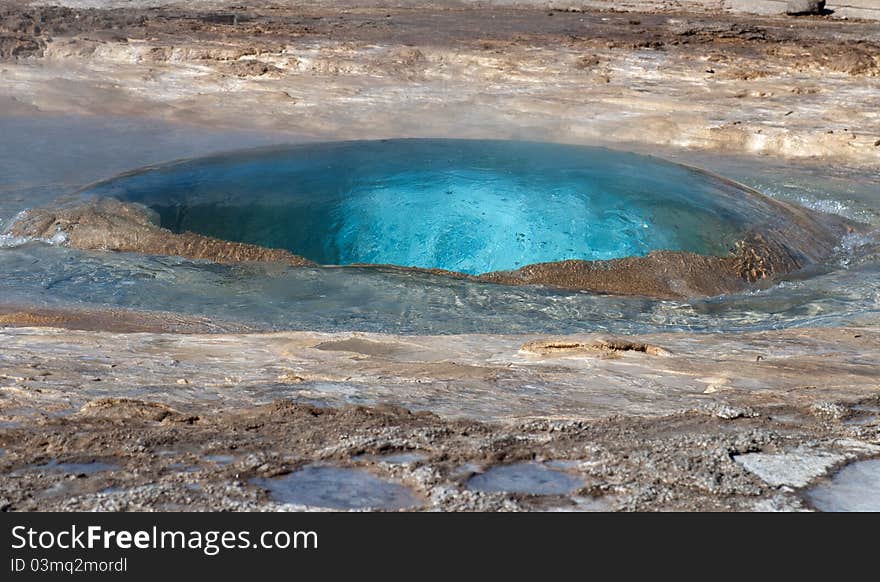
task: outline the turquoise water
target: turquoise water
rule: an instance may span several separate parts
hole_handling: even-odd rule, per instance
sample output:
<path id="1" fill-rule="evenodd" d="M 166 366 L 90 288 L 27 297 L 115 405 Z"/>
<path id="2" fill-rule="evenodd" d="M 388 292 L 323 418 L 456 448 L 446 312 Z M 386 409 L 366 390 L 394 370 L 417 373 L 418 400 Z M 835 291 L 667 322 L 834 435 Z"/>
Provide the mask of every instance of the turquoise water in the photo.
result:
<path id="1" fill-rule="evenodd" d="M 726 255 L 747 226 L 771 220 L 772 210 L 765 201 L 715 177 L 654 158 L 602 149 L 529 142 L 448 140 L 387 140 L 320 144 L 244 152 L 177 163 L 118 178 L 87 189 L 86 193 L 145 204 L 158 212 L 163 226 L 177 232 L 191 231 L 224 239 L 286 249 L 321 264 L 340 265 L 363 263 L 437 268 L 474 274 L 514 269 L 530 264 L 571 259 L 597 260 L 644 255 L 653 250 L 667 249 Z"/>
<path id="2" fill-rule="evenodd" d="M 771 288 L 722 297 L 674 301 L 605 296 L 540 287 L 509 287 L 383 268 L 339 267 L 295 268 L 271 264 L 222 265 L 173 257 L 80 251 L 40 241 L 0 241 L 0 302 L 51 307 L 126 308 L 193 315 L 261 330 L 306 329 L 329 331 L 352 330 L 416 334 L 481 333 L 573 333 L 585 331 L 632 333 L 663 331 L 733 331 L 805 326 L 876 325 L 880 317 L 880 247 L 875 236 L 856 236 L 842 240 L 836 255 L 808 276 L 796 276 Z M 0 229 L 24 209 L 47 204 L 82 189 L 82 185 L 151 163 L 264 144 L 290 137 L 241 135 L 117 119 L 58 118 L 0 120 Z M 263 211 L 250 214 L 241 200 L 289 202 L 289 191 L 279 187 L 250 192 L 240 187 L 260 183 L 269 155 L 286 156 L 290 148 L 209 157 L 132 174 L 86 190 L 140 197 L 147 203 L 167 206 L 172 194 L 195 209 L 194 199 L 231 209 L 225 232 L 261 233 L 258 220 L 277 224 L 270 231 L 280 239 L 290 234 Z M 857 173 L 836 167 L 772 163 L 766 158 L 730 158 L 705 155 L 682 160 L 711 169 L 789 201 L 880 227 L 880 181 L 875 171 Z M 664 175 L 669 195 L 684 192 L 671 207 L 681 212 L 703 204 L 735 236 L 745 219 L 772 219 L 762 198 L 753 197 L 721 180 L 658 159 L 598 149 L 568 149 L 564 145 L 541 156 L 518 155 L 503 173 L 499 164 L 492 166 L 502 182 L 527 171 L 531 162 L 566 167 L 578 151 L 582 160 L 603 160 L 593 171 L 619 167 L 621 183 L 645 184 L 644 165 Z M 712 243 L 726 239 L 723 228 L 712 240 L 690 235 L 675 213 L 650 212 L 638 211 L 652 220 L 653 233 L 684 247 L 712 250 Z M 202 168 L 193 175 L 202 177 L 222 166 L 228 179 L 193 183 L 193 188 L 175 190 L 170 186 L 187 171 Z M 637 188 L 618 186 L 634 199 L 651 197 Z M 301 161 L 304 168 L 321 157 L 308 156 Z M 150 194 L 150 181 L 164 188 Z M 714 243 L 716 251 L 727 252 L 724 244 Z"/>

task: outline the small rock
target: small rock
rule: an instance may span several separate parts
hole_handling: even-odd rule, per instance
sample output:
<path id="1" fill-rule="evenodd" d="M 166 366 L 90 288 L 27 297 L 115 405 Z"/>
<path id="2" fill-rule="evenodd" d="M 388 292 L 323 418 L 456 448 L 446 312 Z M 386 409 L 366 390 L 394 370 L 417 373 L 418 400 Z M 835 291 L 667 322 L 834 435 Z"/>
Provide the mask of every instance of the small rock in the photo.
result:
<path id="1" fill-rule="evenodd" d="M 759 416 L 759 414 L 753 410 L 747 407 L 735 407 L 724 404 L 714 403 L 707 406 L 706 410 L 718 418 L 726 420 L 731 420 L 741 418 L 753 418 Z"/>
<path id="2" fill-rule="evenodd" d="M 810 412 L 813 416 L 830 419 L 839 420 L 847 418 L 850 414 L 849 408 L 840 404 L 832 402 L 822 401 L 814 404 L 810 407 Z"/>
<path id="3" fill-rule="evenodd" d="M 789 15 L 799 15 L 822 14 L 826 4 L 825 0 L 788 0 L 786 6 L 785 13 Z"/>
<path id="4" fill-rule="evenodd" d="M 277 377 L 277 381 L 281 383 L 291 384 L 295 384 L 304 382 L 306 380 L 302 377 L 291 373 L 285 373 Z"/>
<path id="5" fill-rule="evenodd" d="M 786 485 L 797 488 L 804 487 L 817 478 L 827 473 L 831 468 L 845 460 L 846 456 L 840 452 L 821 449 L 812 449 L 808 447 L 800 447 L 791 451 L 783 453 L 766 453 L 762 452 L 748 453 L 734 456 L 733 460 L 771 486 L 777 487 Z"/>
<path id="6" fill-rule="evenodd" d="M 246 59 L 240 60 L 225 64 L 223 71 L 229 74 L 242 78 L 249 77 L 258 77 L 270 73 L 282 72 L 279 68 L 258 60 Z"/>

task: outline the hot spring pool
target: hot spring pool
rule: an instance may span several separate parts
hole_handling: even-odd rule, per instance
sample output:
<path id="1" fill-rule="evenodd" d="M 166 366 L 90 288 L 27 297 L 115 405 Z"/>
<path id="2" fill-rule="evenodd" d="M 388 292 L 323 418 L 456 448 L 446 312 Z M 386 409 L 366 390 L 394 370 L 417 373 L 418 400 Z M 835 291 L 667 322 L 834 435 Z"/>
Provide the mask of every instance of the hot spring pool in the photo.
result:
<path id="1" fill-rule="evenodd" d="M 877 248 L 868 226 L 846 236 L 823 231 L 827 215 L 810 213 L 706 172 L 651 157 L 597 148 L 526 142 L 451 140 L 388 140 L 273 147 L 185 160 L 130 172 L 83 188 L 57 204 L 109 199 L 146 206 L 163 229 L 286 251 L 309 262 L 308 267 L 265 262 L 225 263 L 137 252 L 108 253 L 6 236 L 0 255 L 8 300 L 41 305 L 120 306 L 204 316 L 260 329 L 360 330 L 399 333 L 486 333 L 607 331 L 631 333 L 664 330 L 718 330 L 763 329 L 796 325 L 836 325 L 871 320 L 878 311 Z M 669 300 L 591 293 L 548 285 L 497 285 L 486 273 L 528 272 L 533 265 L 638 259 L 662 250 L 703 257 L 728 258 L 739 242 L 755 233 L 771 241 L 800 268 L 772 282 L 722 296 Z M 462 277 L 448 277 L 439 271 L 454 271 Z"/>
<path id="2" fill-rule="evenodd" d="M 321 144 L 241 153 L 188 161 L 139 172 L 90 187 L 86 193 L 143 204 L 158 212 L 162 226 L 176 232 L 190 231 L 223 239 L 285 249 L 321 265 L 380 264 L 441 269 L 473 274 L 520 268 L 524 265 L 570 259 L 597 260 L 644 255 L 653 250 L 666 249 L 725 255 L 751 224 L 772 219 L 773 205 L 713 176 L 653 158 L 601 149 L 521 142 L 448 140 L 388 140 Z"/>

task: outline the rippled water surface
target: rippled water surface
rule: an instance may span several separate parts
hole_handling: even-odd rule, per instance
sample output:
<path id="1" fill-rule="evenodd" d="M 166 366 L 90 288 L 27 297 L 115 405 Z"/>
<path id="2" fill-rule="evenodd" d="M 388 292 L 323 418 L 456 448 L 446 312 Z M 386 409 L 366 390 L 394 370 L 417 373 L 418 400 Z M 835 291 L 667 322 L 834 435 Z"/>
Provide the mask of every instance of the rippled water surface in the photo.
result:
<path id="1" fill-rule="evenodd" d="M 222 265 L 176 258 L 79 251 L 37 241 L 0 241 L 3 302 L 42 305 L 117 306 L 192 314 L 269 329 L 365 330 L 406 333 L 517 332 L 564 333 L 582 331 L 643 332 L 663 330 L 741 330 L 813 325 L 874 324 L 880 312 L 880 254 L 873 235 L 853 235 L 841 241 L 836 257 L 807 276 L 794 277 L 773 288 L 732 296 L 689 301 L 665 301 L 601 296 L 536 287 L 507 287 L 379 268 L 341 267 L 291 268 L 273 264 Z M 116 120 L 93 121 L 59 118 L 38 120 L 0 118 L 0 227 L 25 209 L 47 203 L 92 182 L 151 163 L 291 140 L 279 137 L 233 134 Z M 869 172 L 822 171 L 814 167 L 697 156 L 678 160 L 696 164 L 758 188 L 773 196 L 873 225 L 880 225 L 880 178 Z M 576 240 L 599 253 L 642 252 L 665 245 L 709 251 L 713 240 L 727 243 L 726 227 L 735 236 L 739 222 L 726 215 L 722 227 L 671 229 L 665 225 L 687 223 L 688 218 L 663 216 L 636 195 L 618 208 L 612 198 L 593 210 L 607 219 L 608 246 L 595 245 L 587 231 L 568 239 L 549 238 L 553 252 Z M 344 211 L 349 221 L 332 232 L 335 241 L 387 239 L 386 232 L 409 228 L 407 216 L 416 210 L 402 209 L 391 223 L 384 223 L 369 212 L 395 205 L 394 186 L 371 188 Z M 466 235 L 484 228 L 503 237 L 487 245 L 519 245 L 517 235 L 540 236 L 538 232 L 500 226 L 490 222 L 466 227 L 452 242 L 465 245 Z M 589 204 L 572 190 L 561 190 L 553 213 L 557 221 L 566 219 L 573 205 L 589 210 Z M 512 212 L 519 226 L 529 227 L 526 201 L 520 196 L 515 202 L 492 199 L 493 208 Z M 352 244 L 361 254 L 355 257 L 331 256 L 337 263 L 370 260 L 371 245 Z M 434 201 L 446 195 L 447 184 L 423 180 Z M 484 252 L 479 261 L 460 269 L 477 271 L 496 267 L 484 262 L 492 253 Z M 430 234 L 439 245 L 446 228 L 439 224 Z M 256 206 L 248 221 L 263 218 L 268 210 Z M 458 204 L 472 204 L 471 192 L 456 198 Z M 705 235 L 712 229 L 720 233 L 717 240 Z M 557 155 L 541 163 L 562 163 Z M 510 189 L 518 182 L 506 175 Z M 247 232 L 261 232 L 249 222 Z M 465 184 L 469 176 L 455 176 Z"/>

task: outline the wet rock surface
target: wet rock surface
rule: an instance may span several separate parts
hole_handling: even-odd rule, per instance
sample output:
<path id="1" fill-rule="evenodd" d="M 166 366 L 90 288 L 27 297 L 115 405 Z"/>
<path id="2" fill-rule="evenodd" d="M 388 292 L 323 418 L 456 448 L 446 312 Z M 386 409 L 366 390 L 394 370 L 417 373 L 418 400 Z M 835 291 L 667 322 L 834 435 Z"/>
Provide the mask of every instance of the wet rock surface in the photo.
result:
<path id="1" fill-rule="evenodd" d="M 877 109 L 874 90 L 880 70 L 877 22 L 828 18 L 733 15 L 690 5 L 674 10 L 646 2 L 642 11 L 619 12 L 590 9 L 570 11 L 490 6 L 467 9 L 438 2 L 426 6 L 389 8 L 278 5 L 228 8 L 163 6 L 93 9 L 31 6 L 23 2 L 5 1 L 0 12 L 0 53 L 6 72 L 0 98 L 40 111 L 136 114 L 209 125 L 292 132 L 300 136 L 383 137 L 442 133 L 452 137 L 523 137 L 550 141 L 633 143 L 838 160 L 861 166 L 875 164 L 880 129 L 870 112 Z"/>
<path id="2" fill-rule="evenodd" d="M 221 240 L 192 233 L 175 234 L 157 226 L 152 211 L 139 205 L 121 203 L 110 198 L 83 205 L 29 211 L 12 225 L 11 234 L 45 240 L 55 239 L 73 247 L 82 249 L 182 256 L 193 259 L 207 259 L 218 262 L 275 261 L 297 266 L 314 264 L 309 261 L 286 251 Z"/>
<path id="3" fill-rule="evenodd" d="M 120 324 L 128 333 L 9 327 L 3 328 L 3 422 L 21 423 L 40 410 L 47 414 L 101 415 L 113 410 L 134 416 L 186 419 L 178 405 L 202 402 L 223 402 L 228 406 L 246 406 L 260 399 L 294 398 L 325 406 L 391 403 L 416 410 L 427 409 L 446 416 L 480 418 L 534 417 L 596 418 L 614 414 L 666 414 L 698 408 L 720 419 L 754 418 L 756 405 L 799 405 L 819 420 L 845 423 L 854 429 L 872 424 L 873 417 L 845 404 L 877 392 L 877 333 L 866 329 L 804 329 L 746 334 L 663 334 L 623 337 L 592 335 L 552 337 L 483 335 L 397 336 L 384 334 L 287 332 L 264 334 L 230 334 L 142 333 L 156 324 L 156 313 L 138 330 L 136 311 Z M 597 349 L 592 346 L 640 346 L 655 346 L 650 351 Z M 587 349 L 547 350 L 531 346 L 591 346 Z M 153 406 L 138 404 L 148 393 L 161 396 Z M 108 407 L 105 398 L 124 399 Z M 827 409 L 842 410 L 841 414 L 826 414 Z M 850 417 L 862 420 L 865 424 L 849 423 Z"/>

